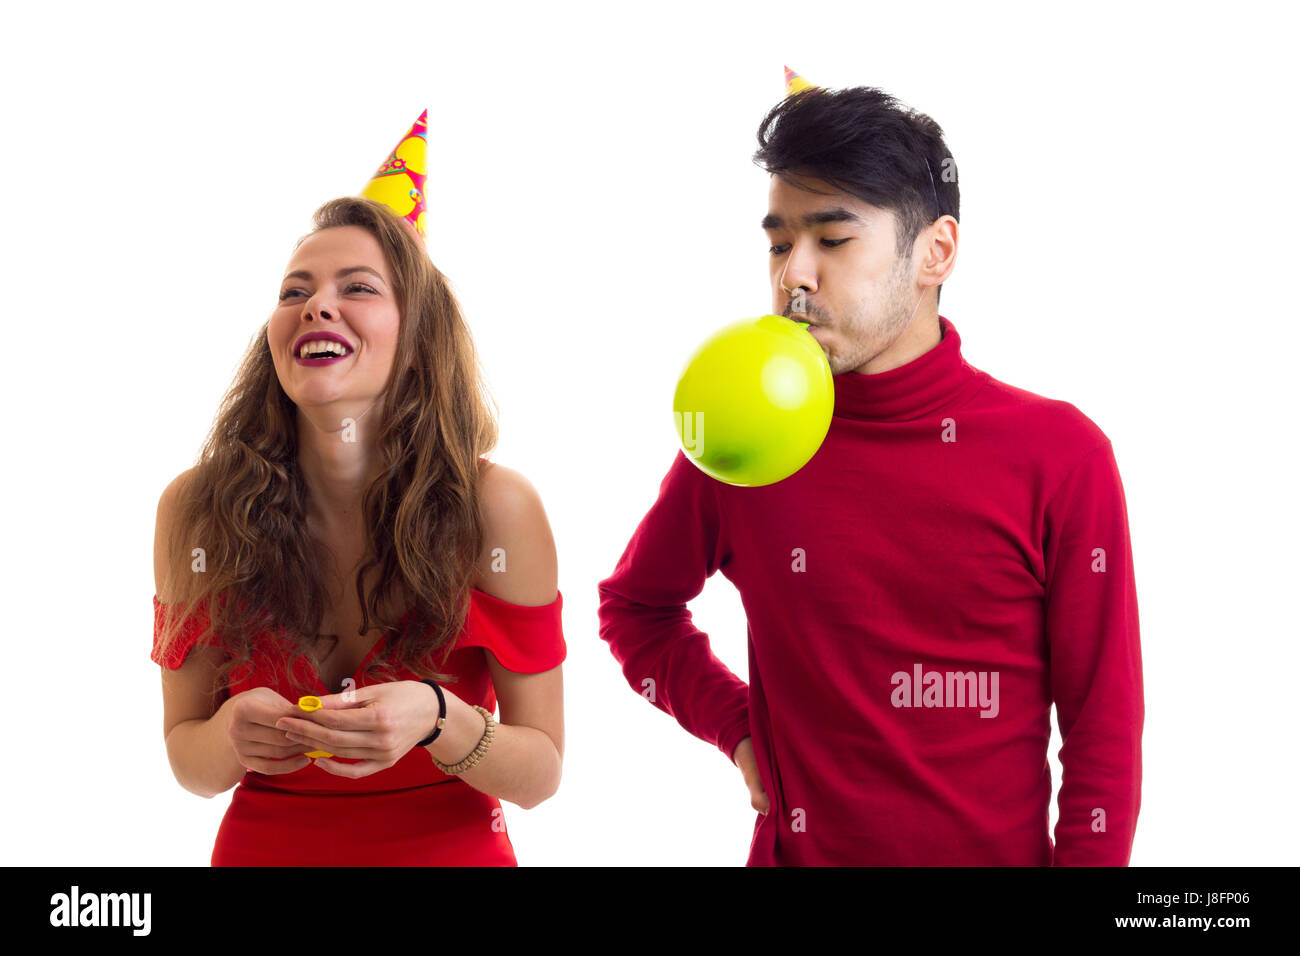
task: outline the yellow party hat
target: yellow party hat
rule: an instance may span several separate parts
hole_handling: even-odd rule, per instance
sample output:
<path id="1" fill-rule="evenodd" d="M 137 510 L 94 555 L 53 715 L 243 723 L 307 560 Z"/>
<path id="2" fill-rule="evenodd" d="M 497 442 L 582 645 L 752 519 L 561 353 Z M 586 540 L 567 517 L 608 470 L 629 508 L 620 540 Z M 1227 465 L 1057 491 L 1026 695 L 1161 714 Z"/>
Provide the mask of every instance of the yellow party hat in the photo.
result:
<path id="1" fill-rule="evenodd" d="M 801 76 L 793 71 L 787 66 L 784 67 L 786 97 L 806 90 L 817 89 L 817 87 L 807 81 Z"/>
<path id="2" fill-rule="evenodd" d="M 363 190 L 361 195 L 385 204 L 404 220 L 421 240 L 425 240 L 425 218 L 426 211 L 425 186 L 427 171 L 427 108 L 421 114 L 399 141 Z"/>

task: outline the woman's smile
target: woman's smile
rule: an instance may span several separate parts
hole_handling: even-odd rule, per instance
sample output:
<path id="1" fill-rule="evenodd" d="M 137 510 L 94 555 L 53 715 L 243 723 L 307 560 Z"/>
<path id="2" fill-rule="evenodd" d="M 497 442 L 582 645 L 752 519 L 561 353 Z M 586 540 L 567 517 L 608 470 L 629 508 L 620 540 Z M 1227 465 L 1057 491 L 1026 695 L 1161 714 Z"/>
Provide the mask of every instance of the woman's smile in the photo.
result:
<path id="1" fill-rule="evenodd" d="M 300 365 L 309 367 L 331 365 L 343 362 L 352 357 L 356 353 L 350 352 L 343 355 L 336 355 L 328 352 L 324 352 L 316 355 L 307 357 L 297 356 L 294 357 L 295 362 Z"/>

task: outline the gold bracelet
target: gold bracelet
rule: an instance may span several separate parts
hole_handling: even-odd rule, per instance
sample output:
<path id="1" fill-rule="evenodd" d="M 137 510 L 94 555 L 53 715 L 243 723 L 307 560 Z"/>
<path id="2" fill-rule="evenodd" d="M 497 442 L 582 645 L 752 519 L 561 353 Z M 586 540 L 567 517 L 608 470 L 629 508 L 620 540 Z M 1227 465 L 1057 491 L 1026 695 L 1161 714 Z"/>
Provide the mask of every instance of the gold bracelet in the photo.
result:
<path id="1" fill-rule="evenodd" d="M 462 773 L 477 764 L 492 744 L 496 723 L 493 714 L 480 705 L 474 705 L 474 709 L 485 718 L 486 723 L 484 732 L 477 745 L 472 752 L 459 762 L 453 765 L 442 764 L 436 757 L 431 757 L 436 767 L 445 774 L 454 775 Z"/>

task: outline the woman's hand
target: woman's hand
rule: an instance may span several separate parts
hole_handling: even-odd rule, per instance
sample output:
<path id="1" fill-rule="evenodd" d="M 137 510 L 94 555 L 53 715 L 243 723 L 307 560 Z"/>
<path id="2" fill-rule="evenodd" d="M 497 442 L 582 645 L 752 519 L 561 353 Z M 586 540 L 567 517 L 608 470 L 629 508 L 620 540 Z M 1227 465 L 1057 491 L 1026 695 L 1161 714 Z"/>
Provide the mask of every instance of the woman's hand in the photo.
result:
<path id="1" fill-rule="evenodd" d="M 391 767 L 433 731 L 439 714 L 438 699 L 433 689 L 423 682 L 403 680 L 355 688 L 347 692 L 319 697 L 321 708 L 308 713 L 294 707 L 294 716 L 282 716 L 274 724 L 300 752 L 322 750 L 339 757 L 355 759 L 358 763 L 342 763 L 329 758 L 317 758 L 314 762 L 320 768 L 336 775 L 357 778 Z"/>
<path id="2" fill-rule="evenodd" d="M 286 699 L 269 687 L 256 687 L 233 696 L 222 706 L 229 709 L 228 735 L 239 762 L 245 769 L 265 774 L 284 774 L 302 769 L 311 762 L 304 754 L 302 746 L 287 739 L 284 733 L 277 729 L 276 722 L 287 714 L 300 712 L 296 704 Z"/>

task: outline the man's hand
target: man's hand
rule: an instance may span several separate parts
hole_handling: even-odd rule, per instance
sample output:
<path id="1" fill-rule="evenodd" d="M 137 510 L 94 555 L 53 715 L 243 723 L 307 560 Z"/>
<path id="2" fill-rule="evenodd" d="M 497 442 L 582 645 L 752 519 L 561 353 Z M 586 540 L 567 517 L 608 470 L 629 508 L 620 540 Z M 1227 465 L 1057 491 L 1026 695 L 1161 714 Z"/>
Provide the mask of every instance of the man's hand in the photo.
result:
<path id="1" fill-rule="evenodd" d="M 769 800 L 762 786 L 753 749 L 751 738 L 747 736 L 737 745 L 732 759 L 740 769 L 750 793 L 752 808 L 766 815 L 770 808 Z"/>

